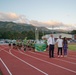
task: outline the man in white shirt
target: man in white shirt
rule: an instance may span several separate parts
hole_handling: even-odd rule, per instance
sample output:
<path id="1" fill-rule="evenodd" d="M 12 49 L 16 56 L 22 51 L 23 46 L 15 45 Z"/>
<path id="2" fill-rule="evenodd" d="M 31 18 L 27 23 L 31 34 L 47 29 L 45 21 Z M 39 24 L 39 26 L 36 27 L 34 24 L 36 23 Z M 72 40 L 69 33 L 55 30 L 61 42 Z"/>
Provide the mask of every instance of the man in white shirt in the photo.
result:
<path id="1" fill-rule="evenodd" d="M 49 37 L 48 41 L 47 39 L 47 43 L 49 48 L 49 57 L 52 58 L 54 57 L 54 48 L 55 40 L 53 36 L 53 34 L 49 35 L 52 37 Z"/>
<path id="2" fill-rule="evenodd" d="M 63 57 L 62 54 L 62 53 L 63 41 L 61 38 L 61 35 L 60 35 L 56 42 L 58 47 L 58 57 L 61 57 L 59 56 Z"/>

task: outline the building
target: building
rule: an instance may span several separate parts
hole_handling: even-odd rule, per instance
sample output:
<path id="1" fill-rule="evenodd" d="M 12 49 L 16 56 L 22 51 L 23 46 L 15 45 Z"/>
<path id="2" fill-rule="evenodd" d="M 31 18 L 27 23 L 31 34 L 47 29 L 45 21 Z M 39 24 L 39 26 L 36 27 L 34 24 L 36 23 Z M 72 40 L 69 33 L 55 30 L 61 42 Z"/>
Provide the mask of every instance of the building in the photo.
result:
<path id="1" fill-rule="evenodd" d="M 56 33 L 58 34 L 53 34 L 53 35 L 55 39 L 59 38 L 59 35 L 63 36 L 62 37 L 62 38 L 66 37 L 69 41 L 70 40 L 72 39 L 72 35 L 70 34 L 60 33 Z M 44 39 L 46 38 L 47 40 L 50 36 L 50 34 L 46 34 L 48 35 L 45 35 L 41 38 Z"/>

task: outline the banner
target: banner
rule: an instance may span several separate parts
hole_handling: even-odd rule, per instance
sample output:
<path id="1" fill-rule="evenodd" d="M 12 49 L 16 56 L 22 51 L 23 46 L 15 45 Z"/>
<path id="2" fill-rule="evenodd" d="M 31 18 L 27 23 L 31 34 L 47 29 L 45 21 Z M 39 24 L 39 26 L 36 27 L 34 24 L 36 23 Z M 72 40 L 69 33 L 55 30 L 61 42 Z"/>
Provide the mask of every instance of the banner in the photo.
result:
<path id="1" fill-rule="evenodd" d="M 41 52 L 46 51 L 46 44 L 35 44 L 35 51 Z"/>

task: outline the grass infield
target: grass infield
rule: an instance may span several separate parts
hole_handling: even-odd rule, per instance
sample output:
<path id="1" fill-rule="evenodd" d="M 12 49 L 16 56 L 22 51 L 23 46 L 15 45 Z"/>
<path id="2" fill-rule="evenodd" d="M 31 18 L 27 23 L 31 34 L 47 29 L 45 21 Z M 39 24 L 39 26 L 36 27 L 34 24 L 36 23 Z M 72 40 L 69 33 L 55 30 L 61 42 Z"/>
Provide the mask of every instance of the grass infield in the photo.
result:
<path id="1" fill-rule="evenodd" d="M 76 43 L 74 44 L 69 44 L 68 47 L 69 50 L 73 50 L 76 51 Z"/>

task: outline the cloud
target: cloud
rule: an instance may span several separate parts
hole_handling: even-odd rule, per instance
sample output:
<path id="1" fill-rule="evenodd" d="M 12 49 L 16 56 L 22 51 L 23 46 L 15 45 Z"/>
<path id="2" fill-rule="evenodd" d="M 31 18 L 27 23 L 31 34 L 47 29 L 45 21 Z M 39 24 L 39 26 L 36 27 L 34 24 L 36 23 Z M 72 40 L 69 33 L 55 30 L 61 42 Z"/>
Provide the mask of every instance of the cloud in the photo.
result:
<path id="1" fill-rule="evenodd" d="M 19 15 L 15 13 L 8 13 L 0 12 L 0 21 L 6 21 L 10 22 L 11 20 L 11 22 L 20 23 L 24 23 L 31 24 L 35 26 L 42 27 L 46 27 L 50 29 L 53 29 L 51 28 L 56 29 L 69 30 L 76 30 L 76 24 L 71 25 L 73 24 L 64 24 L 64 23 L 52 20 L 46 21 L 47 22 L 42 22 L 34 20 L 28 20 L 25 15 Z"/>
<path id="2" fill-rule="evenodd" d="M 19 15 L 19 17 L 17 21 L 15 22 L 18 23 L 25 23 L 29 24 L 29 20 L 27 19 L 25 15 Z"/>
<path id="3" fill-rule="evenodd" d="M 0 12 L 0 21 L 14 21 L 18 19 L 20 17 L 14 13 L 6 13 Z"/>
<path id="4" fill-rule="evenodd" d="M 42 27 L 42 26 L 45 27 L 63 27 L 65 25 L 63 23 L 55 21 L 52 21 L 40 22 L 33 20 L 31 20 L 30 23 L 31 24 L 35 26 Z"/>
<path id="5" fill-rule="evenodd" d="M 59 27 L 65 25 L 63 23 L 51 20 L 52 21 L 48 21 L 44 22 L 46 25 L 50 27 L 50 26 L 55 27 Z"/>
<path id="6" fill-rule="evenodd" d="M 6 21 L 10 22 L 10 21 L 18 23 L 28 23 L 28 18 L 27 20 L 26 16 L 22 15 L 18 15 L 15 13 L 6 13 L 0 12 L 0 21 Z"/>
<path id="7" fill-rule="evenodd" d="M 64 23 L 51 20 L 52 21 L 41 22 L 33 20 L 31 20 L 30 23 L 35 26 L 41 27 L 45 27 L 49 29 L 52 29 L 57 30 L 55 29 L 60 30 L 68 31 L 72 30 L 76 30 L 76 24 L 72 25 L 73 24 L 64 24 Z"/>
<path id="8" fill-rule="evenodd" d="M 63 26 L 63 23 L 54 21 L 52 21 L 40 22 L 35 20 L 31 20 L 31 21 L 27 19 L 25 15 L 19 15 L 15 13 L 8 13 L 0 12 L 0 21 L 9 21 L 10 23 L 10 21 L 18 23 L 24 23 L 31 24 L 35 26 L 42 27 L 52 27 L 50 26 L 56 27 Z"/>
<path id="9" fill-rule="evenodd" d="M 29 21 L 30 23 L 31 24 L 38 27 L 46 27 L 45 23 L 33 20 Z"/>

